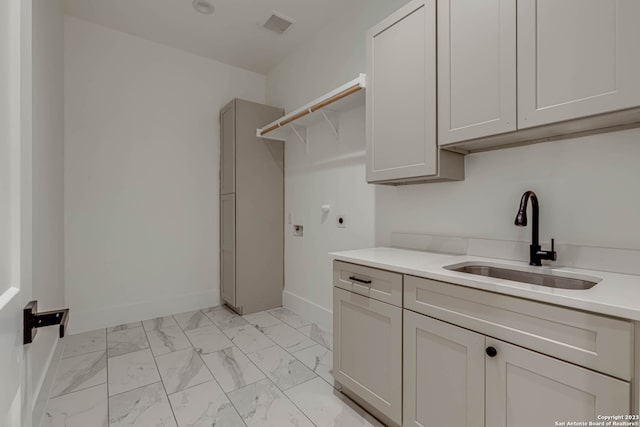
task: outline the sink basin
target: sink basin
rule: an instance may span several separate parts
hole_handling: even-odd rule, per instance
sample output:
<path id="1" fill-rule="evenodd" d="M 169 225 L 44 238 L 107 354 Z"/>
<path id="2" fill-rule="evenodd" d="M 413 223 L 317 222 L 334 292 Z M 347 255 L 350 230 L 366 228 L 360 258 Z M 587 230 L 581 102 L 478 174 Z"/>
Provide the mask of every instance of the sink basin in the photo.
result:
<path id="1" fill-rule="evenodd" d="M 601 279 L 593 277 L 583 276 L 570 277 L 562 275 L 529 271 L 524 269 L 521 270 L 515 269 L 510 266 L 502 266 L 478 263 L 465 263 L 463 264 L 451 265 L 443 268 L 453 271 L 519 282 L 548 287 L 561 289 L 582 290 L 590 289 L 598 283 Z"/>

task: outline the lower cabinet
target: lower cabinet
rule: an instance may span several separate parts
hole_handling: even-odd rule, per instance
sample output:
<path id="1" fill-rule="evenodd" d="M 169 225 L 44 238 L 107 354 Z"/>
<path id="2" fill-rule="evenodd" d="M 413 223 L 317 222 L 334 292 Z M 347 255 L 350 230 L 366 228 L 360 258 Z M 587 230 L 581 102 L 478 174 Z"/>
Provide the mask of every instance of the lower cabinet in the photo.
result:
<path id="1" fill-rule="evenodd" d="M 404 426 L 420 427 L 437 426 L 483 427 L 485 406 L 484 385 L 485 381 L 484 368 L 485 336 L 406 310 L 404 314 Z"/>
<path id="2" fill-rule="evenodd" d="M 621 415 L 630 414 L 630 384 L 626 382 L 598 373 L 531 351 L 487 337 L 486 346 L 496 350 L 495 357 L 486 357 L 486 426 L 497 427 L 529 427 L 552 426 L 558 421 L 597 421 L 597 415 Z"/>
<path id="3" fill-rule="evenodd" d="M 390 424 L 402 425 L 402 308 L 334 287 L 334 353 L 333 374 L 336 380 L 346 388 L 347 392 L 372 408 L 374 414 Z"/>
<path id="4" fill-rule="evenodd" d="M 626 382 L 532 351 L 404 309 L 404 426 L 425 427 L 451 425 L 470 427 L 529 427 L 552 426 L 558 421 L 597 421 L 597 415 L 621 415 L 630 413 L 630 384 Z"/>

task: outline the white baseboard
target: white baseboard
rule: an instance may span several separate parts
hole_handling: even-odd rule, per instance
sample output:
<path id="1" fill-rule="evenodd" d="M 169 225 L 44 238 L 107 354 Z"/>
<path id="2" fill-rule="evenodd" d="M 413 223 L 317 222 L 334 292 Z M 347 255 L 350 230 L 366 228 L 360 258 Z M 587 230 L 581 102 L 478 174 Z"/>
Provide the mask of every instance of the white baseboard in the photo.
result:
<path id="1" fill-rule="evenodd" d="M 218 290 L 169 297 L 161 299 L 105 308 L 99 310 L 84 312 L 76 311 L 71 307 L 69 322 L 69 332 L 73 334 L 115 326 L 122 324 L 190 311 L 198 310 L 221 304 Z"/>
<path id="2" fill-rule="evenodd" d="M 39 427 L 42 423 L 51 388 L 53 384 L 60 360 L 61 360 L 64 347 L 60 339 L 56 338 L 53 343 L 49 357 L 47 359 L 47 364 L 46 371 L 34 395 L 35 399 L 32 409 L 32 425 L 35 427 Z M 36 339 L 41 338 L 43 334 L 37 334 Z"/>
<path id="3" fill-rule="evenodd" d="M 317 324 L 322 328 L 329 331 L 333 329 L 333 316 L 332 311 L 328 309 L 310 301 L 307 299 L 285 290 L 283 293 L 283 306 L 304 318 L 312 321 Z"/>

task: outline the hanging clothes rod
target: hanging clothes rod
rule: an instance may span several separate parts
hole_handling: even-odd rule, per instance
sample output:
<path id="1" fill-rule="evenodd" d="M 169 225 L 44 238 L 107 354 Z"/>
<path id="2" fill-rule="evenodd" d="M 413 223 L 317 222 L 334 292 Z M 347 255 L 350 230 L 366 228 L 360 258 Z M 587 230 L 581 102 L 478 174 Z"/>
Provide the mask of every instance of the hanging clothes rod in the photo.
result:
<path id="1" fill-rule="evenodd" d="M 344 89 L 342 87 L 337 89 L 338 93 L 331 92 L 318 100 L 309 107 L 305 107 L 300 111 L 290 116 L 286 116 L 262 129 L 258 129 L 258 136 L 264 136 L 277 129 L 283 127 L 333 104 L 351 95 L 360 91 L 365 88 L 365 82 L 366 76 L 362 74 L 356 79 L 348 83 Z"/>

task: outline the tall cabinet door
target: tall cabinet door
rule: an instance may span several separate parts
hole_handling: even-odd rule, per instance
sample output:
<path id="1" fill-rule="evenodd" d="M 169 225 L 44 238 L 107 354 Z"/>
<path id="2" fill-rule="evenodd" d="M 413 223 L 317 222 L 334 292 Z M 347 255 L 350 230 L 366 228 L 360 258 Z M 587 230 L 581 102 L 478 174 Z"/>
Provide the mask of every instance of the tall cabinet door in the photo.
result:
<path id="1" fill-rule="evenodd" d="M 493 427 L 529 427 L 552 426 L 557 421 L 575 420 L 580 421 L 597 421 L 597 415 L 630 414 L 630 384 L 541 354 L 493 339 L 487 338 L 487 346 L 496 349 L 497 354 L 494 358 L 486 356 L 486 425 Z"/>
<path id="2" fill-rule="evenodd" d="M 220 260 L 220 282 L 221 296 L 223 300 L 232 306 L 236 306 L 236 219 L 235 194 L 227 194 L 220 197 L 220 212 L 221 218 L 220 237 L 221 241 Z"/>
<path id="3" fill-rule="evenodd" d="M 640 2 L 636 0 L 518 0 L 518 128 L 524 128 L 633 107 L 640 105 L 640 86 L 637 79 L 640 74 L 640 50 L 637 45 L 640 38 L 640 26 L 637 21 L 640 14 Z"/>
<path id="4" fill-rule="evenodd" d="M 484 386 L 485 382 L 484 369 L 484 351 L 485 339 L 483 335 L 466 330 L 404 309 L 404 407 L 403 414 L 404 426 L 421 427 L 451 426 L 466 427 L 484 427 Z"/>
<path id="5" fill-rule="evenodd" d="M 221 135 L 220 146 L 220 194 L 228 194 L 235 193 L 235 179 L 236 157 L 236 117 L 235 100 L 224 107 L 220 114 Z"/>
<path id="6" fill-rule="evenodd" d="M 371 29 L 367 35 L 367 124 L 366 128 L 367 152 L 367 182 L 373 182 L 438 174 L 437 163 L 438 159 L 436 135 L 436 59 L 435 0 L 414 0 Z"/>
<path id="7" fill-rule="evenodd" d="M 336 380 L 374 408 L 381 414 L 398 425 L 402 425 L 402 309 L 398 307 L 334 287 L 334 356 L 333 373 Z"/>
<path id="8" fill-rule="evenodd" d="M 437 13 L 438 55 L 438 136 L 440 145 L 462 141 L 516 130 L 517 123 L 516 116 L 516 0 L 493 0 L 473 1 L 439 0 Z"/>

